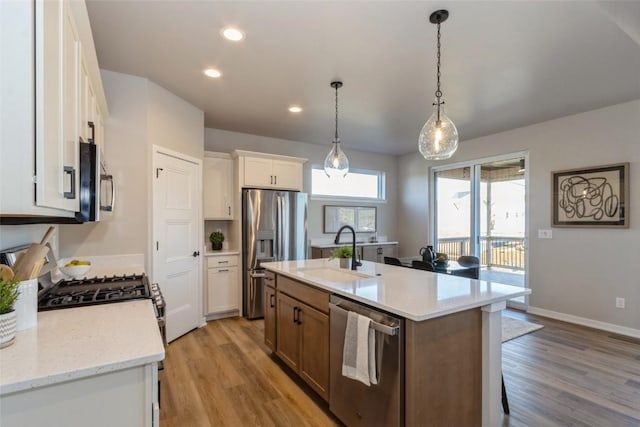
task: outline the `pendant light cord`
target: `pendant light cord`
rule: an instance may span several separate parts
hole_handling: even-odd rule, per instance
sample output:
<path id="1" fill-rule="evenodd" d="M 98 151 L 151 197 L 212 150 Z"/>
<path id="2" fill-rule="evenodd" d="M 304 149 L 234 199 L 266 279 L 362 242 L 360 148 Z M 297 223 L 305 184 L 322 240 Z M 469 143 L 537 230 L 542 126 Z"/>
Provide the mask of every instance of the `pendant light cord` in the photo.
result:
<path id="1" fill-rule="evenodd" d="M 441 100 L 442 95 L 441 88 L 440 79 L 441 73 L 440 69 L 441 65 L 441 33 L 440 29 L 441 25 L 441 20 L 442 19 L 438 18 L 437 27 L 437 89 L 435 95 L 438 101 L 433 105 L 437 105 L 437 121 L 440 122 L 440 105 L 444 103 Z"/>
<path id="2" fill-rule="evenodd" d="M 339 143 L 338 132 L 338 85 L 335 85 L 335 133 L 334 142 L 335 142 Z"/>

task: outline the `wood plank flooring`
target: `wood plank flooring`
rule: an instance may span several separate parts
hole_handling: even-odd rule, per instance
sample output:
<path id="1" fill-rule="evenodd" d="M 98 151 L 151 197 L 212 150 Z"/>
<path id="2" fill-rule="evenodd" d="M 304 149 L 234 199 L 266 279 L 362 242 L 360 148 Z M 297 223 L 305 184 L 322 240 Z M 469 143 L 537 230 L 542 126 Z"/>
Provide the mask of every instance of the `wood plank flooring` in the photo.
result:
<path id="1" fill-rule="evenodd" d="M 339 422 L 328 411 L 327 405 L 281 363 L 271 356 L 263 341 L 263 321 L 250 321 L 240 318 L 217 320 L 176 340 L 168 346 L 162 381 L 162 402 L 160 420 L 163 427 L 188 426 L 340 426 Z M 503 417 L 503 426 L 595 426 L 599 427 L 640 426 L 640 340 L 616 335 L 510 310 L 510 315 L 545 325 L 543 329 L 503 344 L 503 370 L 512 415 Z"/>

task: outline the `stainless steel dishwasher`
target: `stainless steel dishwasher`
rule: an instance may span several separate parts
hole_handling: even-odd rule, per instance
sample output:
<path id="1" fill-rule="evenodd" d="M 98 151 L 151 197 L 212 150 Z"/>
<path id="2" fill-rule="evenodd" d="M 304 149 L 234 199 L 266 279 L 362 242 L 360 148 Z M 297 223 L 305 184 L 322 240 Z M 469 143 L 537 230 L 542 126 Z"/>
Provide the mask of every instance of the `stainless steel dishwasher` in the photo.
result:
<path id="1" fill-rule="evenodd" d="M 382 311 L 354 301 L 332 295 L 330 301 L 330 409 L 347 427 L 366 426 L 404 426 L 404 323 L 402 318 L 395 317 Z M 378 385 L 367 386 L 357 381 L 342 376 L 342 364 L 345 330 L 349 310 L 368 317 L 372 320 L 371 326 L 376 332 L 376 366 L 378 374 Z"/>

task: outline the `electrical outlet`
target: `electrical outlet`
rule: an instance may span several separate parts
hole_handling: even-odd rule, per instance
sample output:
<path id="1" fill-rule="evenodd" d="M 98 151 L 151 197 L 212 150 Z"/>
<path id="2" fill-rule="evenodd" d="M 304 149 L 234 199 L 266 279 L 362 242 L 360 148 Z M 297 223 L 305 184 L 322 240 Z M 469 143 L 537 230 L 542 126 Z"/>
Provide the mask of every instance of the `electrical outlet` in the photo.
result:
<path id="1" fill-rule="evenodd" d="M 624 309 L 625 307 L 625 298 L 617 297 L 616 298 L 616 308 L 619 308 Z"/>
<path id="2" fill-rule="evenodd" d="M 539 229 L 538 232 L 538 238 L 541 239 L 552 239 L 552 230 L 550 229 Z"/>

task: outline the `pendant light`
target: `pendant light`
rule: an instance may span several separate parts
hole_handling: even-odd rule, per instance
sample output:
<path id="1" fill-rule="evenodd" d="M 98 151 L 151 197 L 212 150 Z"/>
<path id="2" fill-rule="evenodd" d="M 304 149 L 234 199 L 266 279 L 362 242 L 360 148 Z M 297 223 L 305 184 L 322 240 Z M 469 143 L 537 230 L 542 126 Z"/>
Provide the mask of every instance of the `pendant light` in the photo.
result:
<path id="1" fill-rule="evenodd" d="M 449 14 L 447 10 L 439 10 L 432 13 L 429 18 L 430 22 L 437 25 L 437 88 L 435 93 L 436 101 L 434 104 L 435 110 L 423 127 L 420 132 L 418 142 L 419 152 L 428 160 L 441 160 L 450 158 L 457 149 L 458 145 L 458 132 L 453 122 L 444 114 L 444 102 L 442 95 L 440 80 L 441 39 L 440 26 L 447 19 Z"/>
<path id="2" fill-rule="evenodd" d="M 349 171 L 349 162 L 345 154 L 340 148 L 340 140 L 338 136 L 338 88 L 342 87 L 343 83 L 340 81 L 334 81 L 329 85 L 335 89 L 335 134 L 331 151 L 330 151 L 325 160 L 324 165 L 324 171 L 329 178 L 336 177 L 345 177 Z"/>

